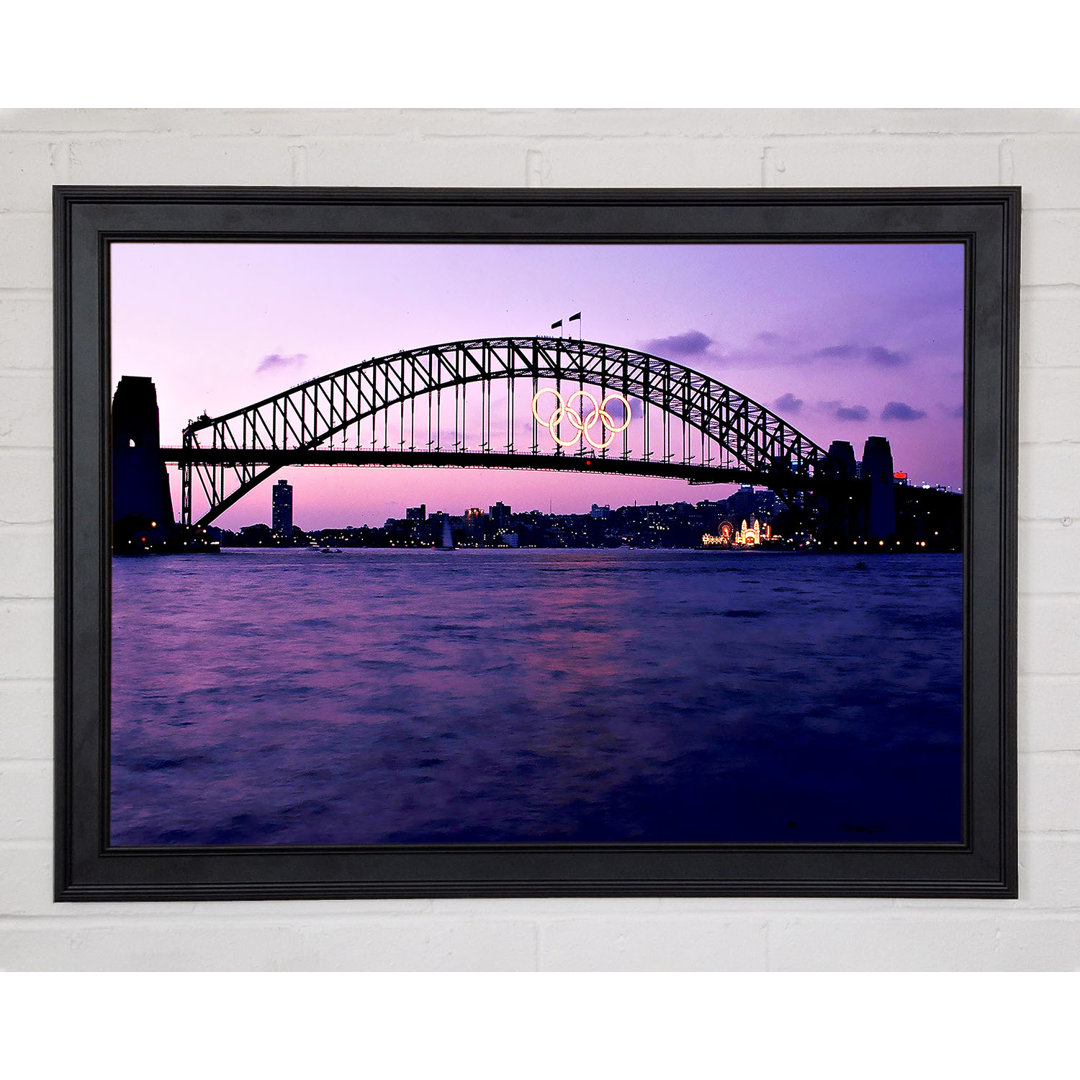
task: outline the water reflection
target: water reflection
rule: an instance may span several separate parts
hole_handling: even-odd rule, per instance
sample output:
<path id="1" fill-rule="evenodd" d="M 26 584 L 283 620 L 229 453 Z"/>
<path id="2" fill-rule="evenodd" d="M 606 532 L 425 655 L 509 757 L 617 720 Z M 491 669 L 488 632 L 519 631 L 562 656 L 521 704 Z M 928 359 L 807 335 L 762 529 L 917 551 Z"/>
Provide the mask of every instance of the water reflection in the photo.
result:
<path id="1" fill-rule="evenodd" d="M 843 557 L 620 551 L 347 551 L 329 560 L 301 551 L 231 551 L 219 557 L 114 561 L 113 840 L 117 844 L 341 843 L 531 841 L 954 841 L 960 838 L 961 560 L 953 556 L 882 556 L 856 575 Z"/>

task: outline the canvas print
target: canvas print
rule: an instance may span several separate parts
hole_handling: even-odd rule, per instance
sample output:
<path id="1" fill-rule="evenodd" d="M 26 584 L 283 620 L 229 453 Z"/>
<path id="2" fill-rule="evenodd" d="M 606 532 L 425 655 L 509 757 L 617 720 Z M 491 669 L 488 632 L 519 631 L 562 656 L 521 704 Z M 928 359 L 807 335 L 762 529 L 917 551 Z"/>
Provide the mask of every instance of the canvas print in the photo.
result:
<path id="1" fill-rule="evenodd" d="M 110 842 L 119 847 L 516 844 L 959 844 L 963 838 L 964 247 L 957 243 L 647 244 L 111 243 L 112 476 Z"/>

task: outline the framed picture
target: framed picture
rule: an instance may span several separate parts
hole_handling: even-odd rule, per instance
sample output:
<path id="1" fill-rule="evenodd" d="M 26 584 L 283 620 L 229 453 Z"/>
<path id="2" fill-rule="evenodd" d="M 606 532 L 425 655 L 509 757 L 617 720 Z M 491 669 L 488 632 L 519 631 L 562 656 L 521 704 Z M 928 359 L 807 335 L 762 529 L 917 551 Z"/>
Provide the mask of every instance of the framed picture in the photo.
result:
<path id="1" fill-rule="evenodd" d="M 1020 194 L 1017 188 L 857 190 L 410 190 L 62 187 L 55 190 L 57 376 L 56 897 L 60 900 L 371 897 L 777 895 L 1015 897 L 1016 434 Z"/>

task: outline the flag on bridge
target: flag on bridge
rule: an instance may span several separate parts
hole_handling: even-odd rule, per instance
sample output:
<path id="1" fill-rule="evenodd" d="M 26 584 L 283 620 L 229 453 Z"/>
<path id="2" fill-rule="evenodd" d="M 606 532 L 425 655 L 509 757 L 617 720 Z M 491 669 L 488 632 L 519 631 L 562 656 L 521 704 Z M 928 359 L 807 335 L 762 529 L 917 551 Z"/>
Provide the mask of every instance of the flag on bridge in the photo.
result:
<path id="1" fill-rule="evenodd" d="M 561 328 L 563 324 L 562 320 L 557 321 L 550 325 L 552 330 L 557 328 Z"/>
<path id="2" fill-rule="evenodd" d="M 569 317 L 568 321 L 581 321 L 581 311 Z"/>

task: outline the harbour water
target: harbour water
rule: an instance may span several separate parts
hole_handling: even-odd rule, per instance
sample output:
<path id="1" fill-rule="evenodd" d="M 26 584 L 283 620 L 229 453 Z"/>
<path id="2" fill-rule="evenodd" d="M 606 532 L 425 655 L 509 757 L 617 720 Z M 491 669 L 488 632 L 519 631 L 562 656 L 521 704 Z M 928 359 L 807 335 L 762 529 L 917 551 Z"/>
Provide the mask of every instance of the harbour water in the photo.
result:
<path id="1" fill-rule="evenodd" d="M 958 842 L 961 838 L 961 555 L 848 557 L 756 552 L 601 550 L 348 550 L 326 556 L 302 549 L 228 549 L 220 555 L 113 559 L 111 833 L 116 845 L 231 845 L 534 842 Z"/>

